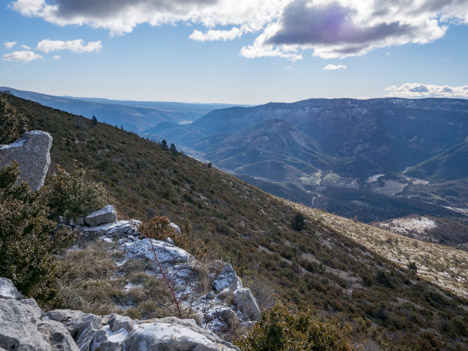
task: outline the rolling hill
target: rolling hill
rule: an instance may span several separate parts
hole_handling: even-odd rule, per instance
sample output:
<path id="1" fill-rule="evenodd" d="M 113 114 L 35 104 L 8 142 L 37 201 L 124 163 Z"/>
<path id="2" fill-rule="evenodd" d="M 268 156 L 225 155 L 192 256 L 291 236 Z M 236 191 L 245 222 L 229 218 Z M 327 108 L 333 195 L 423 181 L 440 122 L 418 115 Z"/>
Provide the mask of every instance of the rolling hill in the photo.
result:
<path id="1" fill-rule="evenodd" d="M 461 350 L 468 342 L 468 302 L 458 288 L 465 278 L 462 274 L 468 261 L 465 252 L 439 245 L 427 247 L 418 240 L 407 238 L 405 242 L 413 251 L 392 249 L 392 257 L 385 256 L 386 247 L 381 245 L 381 235 L 396 235 L 380 229 L 372 246 L 359 239 L 359 235 L 372 239 L 373 227 L 351 226 L 351 222 L 321 211 L 313 212 L 282 201 L 228 174 L 181 154 L 165 150 L 157 143 L 143 139 L 132 133 L 101 123 L 94 125 L 90 120 L 15 97 L 2 94 L 10 106 L 27 119 L 29 128 L 45 130 L 53 135 L 52 161 L 67 169 L 84 168 L 90 178 L 102 182 L 114 197 L 121 216 L 146 220 L 155 215 L 166 215 L 178 223 L 190 222 L 193 228 L 192 235 L 203 240 L 211 249 L 211 257 L 229 260 L 258 297 L 265 292 L 265 285 L 274 290 L 280 300 L 295 310 L 313 308 L 321 318 L 334 322 L 348 321 L 353 328 L 352 336 L 355 343 L 368 350 Z M 291 223 L 298 210 L 306 214 L 306 228 L 300 231 L 292 230 Z M 412 273 L 405 268 L 411 259 L 417 261 L 422 275 Z M 425 254 L 448 258 L 444 262 L 428 259 L 422 264 Z M 437 281 L 438 275 L 444 275 L 444 280 Z"/>

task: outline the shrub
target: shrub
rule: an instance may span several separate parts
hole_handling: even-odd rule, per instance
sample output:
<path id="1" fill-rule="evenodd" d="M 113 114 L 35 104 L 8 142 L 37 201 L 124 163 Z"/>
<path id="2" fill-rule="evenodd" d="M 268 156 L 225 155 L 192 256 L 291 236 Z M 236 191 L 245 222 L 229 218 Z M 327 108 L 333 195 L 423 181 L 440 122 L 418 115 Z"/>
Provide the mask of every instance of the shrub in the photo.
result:
<path id="1" fill-rule="evenodd" d="M 0 144 L 7 144 L 12 142 L 21 137 L 22 134 L 26 132 L 28 128 L 27 124 L 27 120 L 24 116 L 20 114 L 12 107 L 8 103 L 4 97 L 0 97 L 0 124 L 1 128 L 0 133 Z"/>
<path id="2" fill-rule="evenodd" d="M 297 212 L 294 217 L 291 223 L 291 226 L 293 230 L 299 231 L 303 230 L 305 227 L 305 216 L 301 213 Z"/>
<path id="3" fill-rule="evenodd" d="M 286 308 L 277 305 L 263 315 L 262 320 L 245 336 L 235 341 L 236 345 L 240 347 L 242 351 L 281 351 L 285 350 L 292 351 L 306 350 L 315 351 L 350 351 L 351 348 L 345 338 L 347 333 L 349 332 L 347 327 L 343 329 L 339 330 L 326 323 L 320 322 L 313 317 L 310 311 L 294 315 L 288 312 Z"/>
<path id="4" fill-rule="evenodd" d="M 47 179 L 46 184 L 41 191 L 41 196 L 50 209 L 49 218 L 56 219 L 61 216 L 69 220 L 84 216 L 103 207 L 112 201 L 106 190 L 102 184 L 85 179 L 86 174 L 84 170 L 76 170 L 71 173 L 67 172 L 59 167 L 57 173 L 51 177 Z"/>
<path id="5" fill-rule="evenodd" d="M 68 230 L 55 230 L 56 223 L 48 218 L 48 209 L 39 196 L 31 191 L 25 182 L 17 185 L 20 173 L 16 162 L 12 164 L 0 171 L 0 276 L 9 278 L 23 294 L 35 298 L 39 303 L 44 304 L 52 302 L 57 297 L 57 272 L 56 267 L 57 263 L 55 255 L 60 249 L 70 244 L 75 234 Z"/>

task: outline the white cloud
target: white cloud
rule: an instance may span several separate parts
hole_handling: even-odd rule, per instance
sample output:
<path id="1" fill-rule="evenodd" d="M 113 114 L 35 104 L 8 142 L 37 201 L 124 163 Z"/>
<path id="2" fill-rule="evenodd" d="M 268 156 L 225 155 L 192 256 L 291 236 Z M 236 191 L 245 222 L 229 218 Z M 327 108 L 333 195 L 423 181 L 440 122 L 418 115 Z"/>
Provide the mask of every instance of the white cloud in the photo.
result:
<path id="1" fill-rule="evenodd" d="M 45 39 L 41 41 L 37 44 L 37 50 L 42 51 L 46 53 L 63 50 L 68 50 L 77 53 L 83 53 L 98 52 L 102 49 L 102 45 L 101 41 L 89 42 L 85 45 L 83 40 L 81 39 L 66 41 Z"/>
<path id="2" fill-rule="evenodd" d="M 460 86 L 457 87 L 455 86 L 423 84 L 419 83 L 406 83 L 399 86 L 392 85 L 385 88 L 385 96 L 390 97 L 417 98 L 428 98 L 432 97 L 445 98 L 461 98 L 468 99 L 468 85 Z"/>
<path id="3" fill-rule="evenodd" d="M 325 58 L 338 58 L 363 55 L 374 49 L 409 44 L 425 44 L 439 39 L 444 36 L 449 26 L 455 23 L 468 24 L 468 11 L 467 0 L 420 0 L 416 1 L 400 0 L 239 0 L 103 0 L 96 1 L 56 0 L 15 0 L 8 6 L 26 16 L 34 16 L 59 25 L 87 25 L 108 30 L 113 34 L 123 34 L 131 32 L 136 26 L 146 23 L 153 26 L 179 23 L 194 24 L 204 26 L 207 31 L 197 30 L 190 35 L 191 39 L 199 41 L 220 40 L 232 40 L 246 33 L 257 33 L 257 38 L 250 44 L 241 48 L 241 55 L 248 57 L 279 57 L 294 60 L 302 59 L 304 51 L 310 50 L 314 56 Z"/>
<path id="4" fill-rule="evenodd" d="M 61 59 L 62 58 L 58 55 L 55 55 L 51 58 L 54 58 L 52 59 L 57 61 Z"/>
<path id="5" fill-rule="evenodd" d="M 30 47 L 26 45 L 21 45 L 22 48 L 26 50 L 31 50 L 31 47 Z"/>
<path id="6" fill-rule="evenodd" d="M 243 36 L 243 31 L 235 26 L 231 30 L 209 30 L 204 33 L 200 31 L 196 30 L 189 36 L 190 39 L 203 42 L 206 41 L 216 41 L 220 40 L 225 41 L 234 39 Z"/>
<path id="7" fill-rule="evenodd" d="M 12 41 L 8 42 L 4 42 L 3 44 L 5 48 L 10 49 L 14 47 L 17 43 L 16 41 Z"/>
<path id="8" fill-rule="evenodd" d="M 341 65 L 328 64 L 322 69 L 325 70 L 332 70 L 330 71 L 339 70 L 346 70 L 347 68 L 347 66 L 345 65 L 339 64 Z"/>
<path id="9" fill-rule="evenodd" d="M 16 51 L 11 53 L 5 54 L 3 55 L 3 59 L 6 61 L 27 62 L 28 62 L 42 58 L 42 56 L 31 51 Z"/>

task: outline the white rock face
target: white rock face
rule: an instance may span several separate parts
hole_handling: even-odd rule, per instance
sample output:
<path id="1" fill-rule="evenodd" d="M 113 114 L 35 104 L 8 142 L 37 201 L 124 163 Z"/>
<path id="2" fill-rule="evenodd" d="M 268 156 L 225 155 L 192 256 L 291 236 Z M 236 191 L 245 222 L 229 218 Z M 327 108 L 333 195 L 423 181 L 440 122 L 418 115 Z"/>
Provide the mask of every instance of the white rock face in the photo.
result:
<path id="1" fill-rule="evenodd" d="M 46 313 L 50 319 L 64 323 L 72 336 L 73 334 L 80 350 L 98 351 L 120 351 L 163 350 L 186 351 L 192 350 L 209 351 L 233 351 L 238 349 L 229 343 L 222 340 L 210 331 L 197 326 L 193 320 L 182 320 L 172 317 L 145 321 L 133 320 L 128 317 L 114 314 L 101 317 L 96 315 L 80 313 L 68 310 L 57 310 Z"/>
<path id="2" fill-rule="evenodd" d="M 123 248 L 128 258 L 145 258 L 154 261 L 154 256 L 153 247 L 160 262 L 161 263 L 174 265 L 180 263 L 187 263 L 195 260 L 193 256 L 186 252 L 186 251 L 166 242 L 152 239 L 142 239 L 123 244 Z"/>
<path id="3" fill-rule="evenodd" d="M 18 162 L 21 172 L 20 181 L 27 181 L 32 191 L 38 191 L 43 185 L 51 162 L 50 155 L 50 150 L 53 139 L 49 133 L 35 130 L 26 133 L 18 140 L 12 144 L 4 145 L 0 145 L 0 170 L 7 166 L 13 161 Z"/>
<path id="4" fill-rule="evenodd" d="M 117 221 L 117 214 L 115 209 L 113 205 L 108 205 L 103 208 L 103 209 L 93 212 L 85 217 L 85 223 L 90 227 L 94 227 L 99 226 L 104 224 L 113 223 Z"/>

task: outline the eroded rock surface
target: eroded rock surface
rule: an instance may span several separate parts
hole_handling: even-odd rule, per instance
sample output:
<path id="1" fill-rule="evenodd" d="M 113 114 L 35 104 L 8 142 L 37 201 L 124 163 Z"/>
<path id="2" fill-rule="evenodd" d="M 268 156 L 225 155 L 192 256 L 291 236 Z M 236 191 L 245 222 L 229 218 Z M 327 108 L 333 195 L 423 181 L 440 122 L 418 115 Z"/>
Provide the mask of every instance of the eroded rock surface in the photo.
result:
<path id="1" fill-rule="evenodd" d="M 19 139 L 13 143 L 6 145 L 0 145 L 0 170 L 7 166 L 13 161 L 18 162 L 21 172 L 20 181 L 27 181 L 32 191 L 38 191 L 43 185 L 51 162 L 50 153 L 53 138 L 49 133 L 41 131 L 35 130 L 26 133 Z"/>

